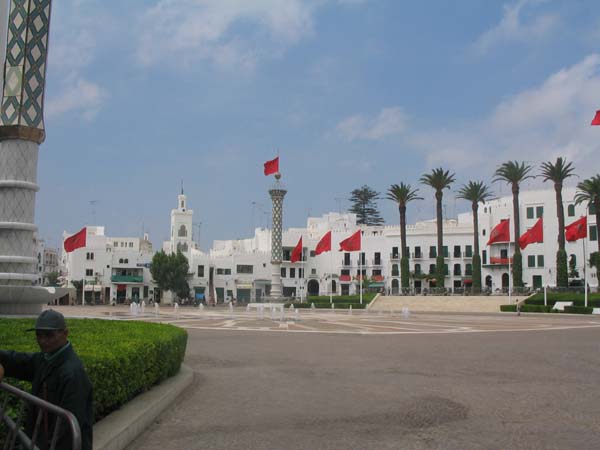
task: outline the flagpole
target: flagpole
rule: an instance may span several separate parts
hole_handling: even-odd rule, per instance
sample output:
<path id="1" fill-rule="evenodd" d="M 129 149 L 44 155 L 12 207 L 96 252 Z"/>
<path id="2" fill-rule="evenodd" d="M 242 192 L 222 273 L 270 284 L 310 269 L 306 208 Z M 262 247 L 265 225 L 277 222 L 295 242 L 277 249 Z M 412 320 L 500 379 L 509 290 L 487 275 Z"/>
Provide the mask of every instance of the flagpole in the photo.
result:
<path id="1" fill-rule="evenodd" d="M 509 277 L 508 284 L 508 288 L 509 304 L 512 304 L 512 294 L 511 285 L 512 281 L 511 270 L 511 264 L 512 260 L 511 256 L 510 249 L 511 242 L 509 240 L 508 245 L 508 260 L 509 274 L 508 272 Z"/>
<path id="2" fill-rule="evenodd" d="M 363 272 L 362 269 L 362 249 L 360 250 L 359 251 L 359 271 L 360 275 L 359 282 L 359 294 L 360 302 L 361 306 L 363 304 L 362 285 Z"/>
<path id="3" fill-rule="evenodd" d="M 331 247 L 329 251 L 330 255 L 330 283 L 329 288 L 330 304 L 333 304 L 332 296 L 332 292 L 333 272 L 333 253 L 331 249 Z"/>
<path id="4" fill-rule="evenodd" d="M 583 260 L 584 282 L 584 304 L 586 308 L 588 305 L 588 298 L 587 277 L 587 271 L 586 267 L 587 263 L 586 246 L 587 237 L 587 233 L 586 232 L 586 236 L 583 240 Z"/>

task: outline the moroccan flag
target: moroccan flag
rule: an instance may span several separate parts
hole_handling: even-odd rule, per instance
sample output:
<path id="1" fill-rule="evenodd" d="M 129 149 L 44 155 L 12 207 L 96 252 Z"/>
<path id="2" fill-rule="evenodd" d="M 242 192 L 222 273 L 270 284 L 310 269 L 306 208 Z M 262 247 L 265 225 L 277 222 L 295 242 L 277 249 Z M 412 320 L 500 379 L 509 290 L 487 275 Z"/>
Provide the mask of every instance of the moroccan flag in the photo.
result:
<path id="1" fill-rule="evenodd" d="M 522 250 L 528 245 L 532 243 L 543 243 L 543 217 L 540 217 L 539 219 L 533 227 L 525 232 L 519 239 L 519 245 Z"/>
<path id="2" fill-rule="evenodd" d="M 315 250 L 315 255 L 318 255 L 325 252 L 331 251 L 331 231 L 328 231 L 321 239 L 318 243 Z"/>
<path id="3" fill-rule="evenodd" d="M 302 241 L 302 237 L 300 237 L 300 239 L 295 247 L 292 252 L 290 262 L 293 263 L 297 262 L 302 260 L 302 246 L 303 248 Z"/>
<path id="4" fill-rule="evenodd" d="M 77 233 L 65 239 L 64 244 L 64 248 L 67 253 L 69 253 L 79 248 L 87 246 L 86 245 L 87 228 L 84 227 Z"/>
<path id="5" fill-rule="evenodd" d="M 594 118 L 591 123 L 591 125 L 600 125 L 600 110 L 598 110 Z"/>
<path id="6" fill-rule="evenodd" d="M 266 176 L 280 172 L 279 171 L 279 156 L 274 159 L 266 162 L 264 164 L 264 175 Z"/>
<path id="7" fill-rule="evenodd" d="M 361 251 L 361 230 L 359 230 L 352 235 L 339 243 L 340 247 L 339 251 Z"/>
<path id="8" fill-rule="evenodd" d="M 486 245 L 488 245 L 499 242 L 510 242 L 510 219 L 504 219 L 492 229 L 489 240 Z"/>
<path id="9" fill-rule="evenodd" d="M 572 242 L 582 238 L 587 238 L 587 217 L 580 217 L 580 219 L 565 227 L 565 237 L 567 241 Z"/>

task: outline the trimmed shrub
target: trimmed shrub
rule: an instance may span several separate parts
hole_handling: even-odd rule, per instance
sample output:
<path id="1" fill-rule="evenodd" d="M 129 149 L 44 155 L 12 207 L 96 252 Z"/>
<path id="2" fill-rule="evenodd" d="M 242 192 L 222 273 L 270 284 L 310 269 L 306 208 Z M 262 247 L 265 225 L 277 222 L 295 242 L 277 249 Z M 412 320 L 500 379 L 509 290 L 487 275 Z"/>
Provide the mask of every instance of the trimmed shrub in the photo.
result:
<path id="1" fill-rule="evenodd" d="M 549 313 L 556 312 L 552 310 L 552 306 L 534 305 L 530 305 L 524 304 L 520 306 L 520 311 L 526 313 Z M 503 312 L 516 312 L 516 305 L 501 305 L 500 310 Z"/>
<path id="2" fill-rule="evenodd" d="M 500 305 L 500 311 L 503 312 L 516 312 L 516 305 L 512 304 L 513 305 Z"/>
<path id="3" fill-rule="evenodd" d="M 573 314 L 592 314 L 593 310 L 593 308 L 591 307 L 579 306 L 565 306 L 564 309 L 564 313 Z"/>
<path id="4" fill-rule="evenodd" d="M 129 321 L 115 321 L 96 319 L 78 319 L 68 318 L 67 322 L 69 327 L 69 338 L 75 350 L 84 364 L 94 390 L 94 409 L 96 421 L 100 419 L 121 406 L 139 394 L 178 372 L 184 357 L 187 343 L 187 331 L 171 325 Z M 3 349 L 10 349 L 23 352 L 34 352 L 39 351 L 34 334 L 24 331 L 34 326 L 34 319 L 0 319 L 0 340 Z"/>

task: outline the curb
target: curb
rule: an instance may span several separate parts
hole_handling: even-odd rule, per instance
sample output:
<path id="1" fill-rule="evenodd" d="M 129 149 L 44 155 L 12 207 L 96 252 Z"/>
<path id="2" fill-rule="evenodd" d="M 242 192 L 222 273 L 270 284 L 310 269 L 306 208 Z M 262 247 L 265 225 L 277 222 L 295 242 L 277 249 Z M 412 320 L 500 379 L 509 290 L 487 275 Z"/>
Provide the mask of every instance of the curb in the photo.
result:
<path id="1" fill-rule="evenodd" d="M 93 450 L 123 450 L 152 423 L 179 395 L 185 389 L 192 383 L 194 376 L 192 369 L 182 363 L 179 373 L 167 379 L 150 390 L 136 397 L 118 410 L 112 413 L 94 425 Z"/>

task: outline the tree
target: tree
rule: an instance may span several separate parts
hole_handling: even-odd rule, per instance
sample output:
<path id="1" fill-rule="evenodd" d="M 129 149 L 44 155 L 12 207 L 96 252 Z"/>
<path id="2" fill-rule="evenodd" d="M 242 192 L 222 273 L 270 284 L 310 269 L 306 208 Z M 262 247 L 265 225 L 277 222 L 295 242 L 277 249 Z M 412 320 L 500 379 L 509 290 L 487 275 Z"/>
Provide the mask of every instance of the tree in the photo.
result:
<path id="1" fill-rule="evenodd" d="M 595 210 L 596 226 L 598 231 L 600 231 L 600 175 L 596 175 L 579 183 L 578 182 L 575 200 L 576 204 L 584 203 L 588 204 L 588 208 L 593 205 Z M 596 265 L 597 279 L 600 280 L 600 264 Z M 600 254 L 600 238 L 597 239 L 598 249 L 598 254 Z"/>
<path id="2" fill-rule="evenodd" d="M 47 285 L 50 286 L 57 286 L 58 284 L 58 278 L 60 274 L 56 271 L 54 271 L 47 274 Z"/>
<path id="3" fill-rule="evenodd" d="M 442 211 L 443 189 L 449 189 L 451 184 L 455 181 L 455 174 L 450 174 L 450 171 L 445 171 L 441 168 L 436 168 L 429 174 L 424 174 L 420 180 L 421 183 L 429 186 L 435 190 L 437 226 L 437 247 L 436 270 L 436 287 L 440 288 L 444 287 L 445 272 L 444 267 L 443 242 L 443 218 Z"/>
<path id="4" fill-rule="evenodd" d="M 188 298 L 190 289 L 187 280 L 188 279 L 189 265 L 187 258 L 180 252 L 168 254 L 161 250 L 155 254 L 152 260 L 150 271 L 155 282 L 159 288 L 164 291 L 168 290 L 172 291 L 181 299 Z"/>
<path id="5" fill-rule="evenodd" d="M 402 288 L 409 288 L 409 257 L 406 242 L 406 214 L 407 204 L 411 201 L 424 199 L 417 195 L 418 189 L 413 190 L 409 184 L 405 184 L 401 181 L 400 185 L 396 184 L 391 185 L 388 190 L 386 198 L 397 203 L 400 217 L 401 252 L 401 284 Z"/>
<path id="6" fill-rule="evenodd" d="M 380 198 L 380 193 L 375 191 L 366 185 L 363 185 L 361 188 L 353 190 L 349 201 L 353 204 L 348 211 L 357 215 L 357 224 L 370 225 L 381 225 L 384 221 L 377 208 L 376 200 Z"/>
<path id="7" fill-rule="evenodd" d="M 574 175 L 574 168 L 571 162 L 567 163 L 562 157 L 558 157 L 555 163 L 550 162 L 543 162 L 541 166 L 541 175 L 544 181 L 553 181 L 556 198 L 558 225 L 558 249 L 556 257 L 557 276 L 556 283 L 557 287 L 568 287 L 568 279 L 567 256 L 565 249 L 565 231 L 564 208 L 562 198 L 562 193 L 563 183 L 565 179 Z"/>
<path id="8" fill-rule="evenodd" d="M 473 243 L 474 252 L 472 261 L 473 271 L 473 288 L 475 292 L 480 292 L 482 287 L 481 272 L 481 262 L 479 242 L 478 213 L 479 203 L 484 203 L 493 196 L 488 186 L 482 181 L 469 181 L 467 184 L 462 186 L 458 192 L 457 197 L 471 202 L 473 221 Z"/>
<path id="9" fill-rule="evenodd" d="M 513 287 L 523 287 L 522 270 L 522 256 L 518 242 L 520 235 L 519 195 L 520 187 L 520 183 L 529 178 L 534 178 L 529 174 L 532 169 L 530 165 L 516 161 L 508 161 L 499 166 L 494 174 L 495 176 L 493 182 L 504 181 L 511 186 L 513 201 L 513 211 L 514 245 L 513 264 L 512 269 L 513 275 L 512 279 L 513 283 Z"/>

